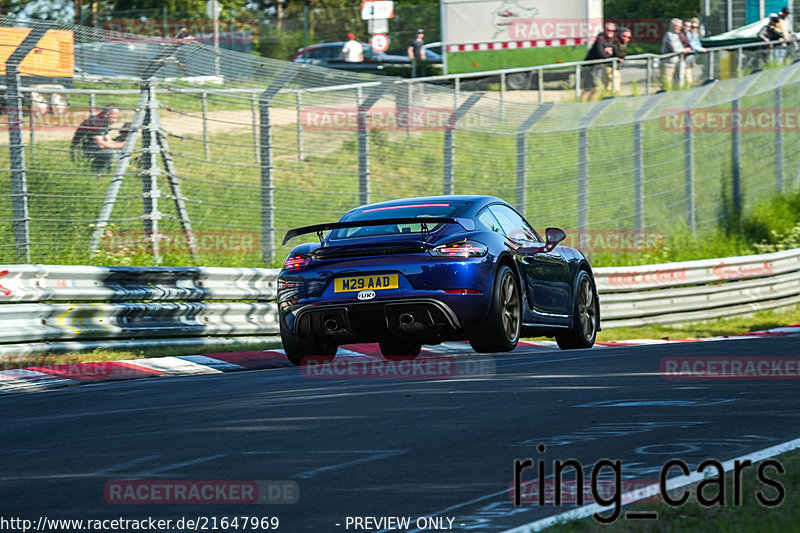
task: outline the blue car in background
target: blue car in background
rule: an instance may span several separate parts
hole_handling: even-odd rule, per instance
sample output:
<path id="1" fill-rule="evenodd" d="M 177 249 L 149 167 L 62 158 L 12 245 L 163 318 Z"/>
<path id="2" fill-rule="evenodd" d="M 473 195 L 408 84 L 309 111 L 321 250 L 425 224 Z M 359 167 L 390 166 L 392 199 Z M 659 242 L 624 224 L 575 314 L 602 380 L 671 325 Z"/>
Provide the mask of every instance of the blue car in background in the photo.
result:
<path id="1" fill-rule="evenodd" d="M 482 353 L 513 351 L 521 336 L 554 336 L 562 349 L 592 347 L 600 327 L 599 304 L 592 269 L 580 250 L 558 245 L 565 237 L 563 229 L 547 228 L 544 239 L 511 205 L 493 196 L 447 196 L 395 200 L 359 207 L 348 212 L 337 222 L 307 226 L 288 231 L 283 244 L 300 235 L 317 233 L 319 241 L 296 245 L 286 259 L 278 279 L 278 301 L 281 338 L 288 359 L 299 366 L 307 355 L 331 359 L 341 344 L 377 342 L 386 359 L 405 359 L 417 357 L 423 344 L 436 344 L 448 340 L 468 340 L 475 351 Z"/>

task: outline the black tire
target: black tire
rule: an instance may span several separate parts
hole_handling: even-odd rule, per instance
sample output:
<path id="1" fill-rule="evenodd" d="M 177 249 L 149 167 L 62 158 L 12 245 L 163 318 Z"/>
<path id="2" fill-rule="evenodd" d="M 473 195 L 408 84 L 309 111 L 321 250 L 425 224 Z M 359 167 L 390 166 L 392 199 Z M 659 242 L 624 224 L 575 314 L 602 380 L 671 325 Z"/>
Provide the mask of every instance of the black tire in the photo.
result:
<path id="1" fill-rule="evenodd" d="M 421 343 L 419 343 L 397 339 L 387 339 L 379 342 L 379 346 L 382 354 L 387 360 L 413 360 L 418 356 L 421 350 Z"/>
<path id="2" fill-rule="evenodd" d="M 498 270 L 495 279 L 490 309 L 483 323 L 477 325 L 470 336 L 469 341 L 474 351 L 481 353 L 505 352 L 514 350 L 520 338 L 522 326 L 522 310 L 520 285 L 510 267 L 503 264 Z"/>
<path id="3" fill-rule="evenodd" d="M 598 329 L 599 315 L 599 302 L 594 283 L 590 275 L 585 271 L 581 270 L 578 274 L 578 279 L 574 300 L 573 324 L 570 330 L 565 334 L 556 336 L 556 341 L 561 350 L 591 348 L 595 341 Z"/>
<path id="4" fill-rule="evenodd" d="M 524 90 L 529 88 L 531 84 L 531 73 L 515 73 L 507 75 L 506 80 L 506 84 L 509 90 Z"/>
<path id="5" fill-rule="evenodd" d="M 333 343 L 328 343 L 313 339 L 303 338 L 296 335 L 287 329 L 281 320 L 280 333 L 284 350 L 287 357 L 290 362 L 297 366 L 301 365 L 304 358 L 312 356 L 316 361 L 331 361 L 335 356 L 338 346 Z"/>

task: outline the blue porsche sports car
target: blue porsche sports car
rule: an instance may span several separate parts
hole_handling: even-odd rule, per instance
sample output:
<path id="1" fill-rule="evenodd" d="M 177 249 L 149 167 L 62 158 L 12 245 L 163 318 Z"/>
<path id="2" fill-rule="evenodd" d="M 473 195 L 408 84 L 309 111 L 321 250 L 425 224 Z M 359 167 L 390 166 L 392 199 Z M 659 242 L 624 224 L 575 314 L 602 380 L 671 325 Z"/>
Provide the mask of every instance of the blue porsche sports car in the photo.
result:
<path id="1" fill-rule="evenodd" d="M 446 340 L 468 340 L 477 353 L 513 351 L 521 336 L 554 336 L 562 349 L 591 347 L 600 328 L 599 304 L 591 266 L 579 250 L 557 244 L 566 237 L 563 229 L 547 228 L 544 240 L 514 208 L 499 198 L 488 196 L 447 196 L 395 200 L 359 207 L 346 213 L 338 222 L 315 225 L 289 230 L 283 244 L 300 235 L 316 233 L 320 241 L 297 245 L 286 259 L 278 279 L 279 326 L 287 358 L 298 366 L 306 356 L 333 357 L 340 344 L 378 342 L 383 355 L 390 359 L 414 358 L 419 354 L 422 344 L 436 344 Z"/>

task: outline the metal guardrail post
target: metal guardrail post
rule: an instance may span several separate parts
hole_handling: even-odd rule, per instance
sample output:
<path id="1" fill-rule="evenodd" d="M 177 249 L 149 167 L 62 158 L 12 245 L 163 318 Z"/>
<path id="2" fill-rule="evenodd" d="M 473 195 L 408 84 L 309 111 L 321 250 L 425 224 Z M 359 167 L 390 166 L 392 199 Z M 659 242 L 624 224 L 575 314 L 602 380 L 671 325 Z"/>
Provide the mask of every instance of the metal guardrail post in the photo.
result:
<path id="1" fill-rule="evenodd" d="M 543 69 L 539 68 L 537 69 L 538 83 L 538 103 L 543 105 L 544 101 L 544 82 Z"/>
<path id="2" fill-rule="evenodd" d="M 454 81 L 454 102 L 453 106 L 454 110 L 458 108 L 459 104 L 460 83 L 460 79 L 458 76 Z"/>
<path id="3" fill-rule="evenodd" d="M 736 49 L 737 51 L 737 77 L 741 77 L 743 73 L 743 57 L 744 53 L 743 48 L 740 47 Z"/>
<path id="4" fill-rule="evenodd" d="M 303 131 L 302 128 L 302 93 L 299 89 L 296 93 L 296 97 L 297 141 L 297 154 L 298 160 L 302 160 L 304 156 Z"/>
<path id="5" fill-rule="evenodd" d="M 645 95 L 650 95 L 652 91 L 652 59 L 649 55 L 646 60 L 646 84 Z"/>
<path id="6" fill-rule="evenodd" d="M 210 161 L 209 140 L 208 136 L 207 119 L 207 93 L 203 92 L 201 95 L 202 115 L 203 140 L 204 146 L 204 152 L 206 161 Z"/>
<path id="7" fill-rule="evenodd" d="M 286 84 L 290 82 L 298 72 L 299 68 L 297 64 L 292 64 L 277 76 L 266 90 L 262 92 L 259 98 L 260 124 L 261 172 L 262 261 L 267 264 L 273 263 L 275 256 L 274 237 L 275 229 L 274 180 L 272 129 L 270 113 L 272 100 Z"/>
<path id="8" fill-rule="evenodd" d="M 616 87 L 615 85 L 617 77 L 619 67 L 618 58 L 614 57 L 612 60 L 612 73 L 611 82 L 612 94 L 616 96 Z"/>
<path id="9" fill-rule="evenodd" d="M 526 214 L 527 196 L 526 198 L 527 186 L 527 132 L 553 107 L 553 103 L 541 104 L 524 122 L 518 129 L 516 133 L 517 139 L 517 159 L 516 172 L 517 176 L 516 195 L 516 207 L 518 211 L 524 215 Z"/>
<path id="10" fill-rule="evenodd" d="M 643 106 L 636 111 L 633 118 L 633 158 L 634 200 L 634 225 L 635 229 L 640 230 L 644 229 L 645 221 L 644 190 L 644 182 L 643 178 L 644 170 L 644 157 L 642 125 L 647 115 L 660 101 L 665 96 L 665 92 L 646 100 Z"/>
<path id="11" fill-rule="evenodd" d="M 581 80 L 581 69 L 580 65 L 575 65 L 575 95 L 578 102 L 581 98 L 581 89 L 582 85 Z M 590 66 L 589 68 L 594 68 Z"/>
<path id="12" fill-rule="evenodd" d="M 383 95 L 393 88 L 394 84 L 394 80 L 388 80 L 383 82 L 377 87 L 372 90 L 366 97 L 362 99 L 362 87 L 357 87 L 357 103 L 358 109 L 357 118 L 357 122 L 359 177 L 359 201 L 361 205 L 370 203 L 370 162 L 369 139 L 369 124 L 367 118 L 372 107 Z"/>
<path id="13" fill-rule="evenodd" d="M 500 98 L 499 107 L 501 119 L 505 119 L 505 102 L 506 78 L 506 74 L 501 72 L 500 77 Z"/>
<path id="14" fill-rule="evenodd" d="M 775 171 L 776 177 L 776 190 L 779 194 L 783 192 L 784 186 L 784 153 L 783 130 L 782 103 L 782 87 L 780 86 L 774 90 L 774 116 L 779 118 L 778 122 L 774 121 L 775 129 L 775 155 L 776 167 Z"/>
<path id="15" fill-rule="evenodd" d="M 94 115 L 95 114 L 96 102 L 96 96 L 94 92 L 89 93 L 89 109 L 90 115 Z"/>
<path id="16" fill-rule="evenodd" d="M 443 174 L 443 194 L 449 195 L 454 193 L 454 133 L 459 119 L 483 97 L 484 93 L 474 93 L 469 97 L 465 103 L 454 111 L 448 119 L 445 129 L 444 135 Z"/>
<path id="17" fill-rule="evenodd" d="M 588 128 L 592 123 L 603 111 L 608 105 L 612 103 L 613 99 L 607 99 L 596 103 L 581 121 L 579 129 L 578 146 L 579 153 L 578 156 L 578 229 L 581 231 L 588 229 L 588 161 L 589 155 Z"/>
<path id="18" fill-rule="evenodd" d="M 251 104 L 252 126 L 252 131 L 254 155 L 256 163 L 260 163 L 261 157 L 259 142 L 259 137 L 258 114 L 259 116 L 257 99 L 255 93 L 251 93 Z"/>

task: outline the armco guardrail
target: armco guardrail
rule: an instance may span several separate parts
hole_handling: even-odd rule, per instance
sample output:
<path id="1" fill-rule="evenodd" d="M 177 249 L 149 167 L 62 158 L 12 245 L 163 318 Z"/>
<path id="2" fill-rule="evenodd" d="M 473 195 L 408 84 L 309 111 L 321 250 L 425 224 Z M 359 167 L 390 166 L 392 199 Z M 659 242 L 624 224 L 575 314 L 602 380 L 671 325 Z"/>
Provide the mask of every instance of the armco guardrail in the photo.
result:
<path id="1" fill-rule="evenodd" d="M 630 267 L 595 268 L 604 327 L 635 326 L 650 324 L 686 323 L 742 314 L 800 303 L 800 248 L 768 254 Z"/>
<path id="2" fill-rule="evenodd" d="M 59 343 L 65 349 L 78 349 L 82 346 L 111 346 L 115 342 L 128 347 L 168 343 L 213 337 L 261 340 L 278 332 L 276 297 L 277 269 L 46 266 L 42 265 L 19 265 L 0 270 L 0 314 L 0 354 L 40 351 Z M 595 268 L 604 328 L 700 321 L 800 303 L 800 249 L 768 254 L 643 266 Z"/>
<path id="3" fill-rule="evenodd" d="M 171 342 L 175 338 L 195 337 L 198 343 L 209 343 L 204 337 L 230 337 L 274 335 L 278 332 L 276 298 L 277 270 L 245 268 L 149 268 L 18 265 L 0 269 L 0 307 L 0 353 L 31 353 L 46 350 L 53 341 L 81 341 L 88 347 L 109 346 L 108 339 L 127 339 L 122 344 L 129 347 L 155 344 L 154 339 L 162 339 L 162 344 Z M 35 346 L 8 345 L 9 343 L 39 343 Z M 70 349 L 80 349 L 82 345 L 72 344 Z M 143 339 L 132 343 L 129 339 Z M 247 302 L 230 300 L 252 300 Z"/>

